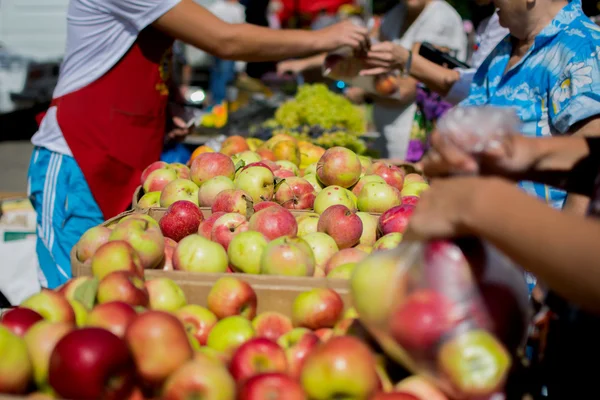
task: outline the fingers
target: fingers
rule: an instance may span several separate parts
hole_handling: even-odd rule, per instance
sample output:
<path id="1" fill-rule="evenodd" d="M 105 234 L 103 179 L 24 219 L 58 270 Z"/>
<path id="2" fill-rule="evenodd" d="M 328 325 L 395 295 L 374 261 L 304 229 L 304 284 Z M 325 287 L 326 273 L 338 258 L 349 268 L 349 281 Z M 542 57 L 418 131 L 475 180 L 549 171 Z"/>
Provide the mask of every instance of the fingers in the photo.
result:
<path id="1" fill-rule="evenodd" d="M 474 158 L 469 154 L 463 151 L 451 142 L 445 139 L 438 133 L 432 135 L 431 142 L 432 146 L 437 152 L 442 160 L 448 167 L 448 172 L 469 173 L 474 173 L 478 172 L 478 165 Z"/>
<path id="2" fill-rule="evenodd" d="M 374 76 L 383 74 L 391 72 L 389 68 L 382 67 L 378 67 L 376 68 L 372 68 L 360 71 L 360 75 L 363 76 Z"/>
<path id="3" fill-rule="evenodd" d="M 179 128 L 185 129 L 187 128 L 187 124 L 186 123 L 182 118 L 178 117 L 173 117 L 173 119 L 172 119 L 175 126 Z"/>

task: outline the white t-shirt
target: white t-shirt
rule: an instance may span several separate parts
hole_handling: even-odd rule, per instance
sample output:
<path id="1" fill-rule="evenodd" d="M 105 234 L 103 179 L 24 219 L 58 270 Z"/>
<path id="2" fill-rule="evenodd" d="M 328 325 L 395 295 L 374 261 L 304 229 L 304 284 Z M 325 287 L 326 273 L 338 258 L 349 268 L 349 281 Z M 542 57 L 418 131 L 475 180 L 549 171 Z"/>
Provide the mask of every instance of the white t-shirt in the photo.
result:
<path id="1" fill-rule="evenodd" d="M 434 0 L 424 9 L 416 20 L 410 25 L 401 38 L 389 37 L 383 39 L 390 40 L 408 49 L 412 48 L 415 43 L 429 42 L 434 45 L 447 48 L 460 60 L 465 60 L 467 52 L 467 39 L 463 26 L 462 19 L 455 9 L 443 0 Z M 415 103 L 401 107 L 387 107 L 376 103 L 373 109 L 373 118 L 378 132 L 384 135 L 387 142 L 388 158 L 405 159 L 416 110 Z M 390 32 L 390 25 L 396 24 L 399 16 L 399 9 L 396 5 L 384 18 L 381 29 L 382 33 Z"/>
<path id="2" fill-rule="evenodd" d="M 61 66 L 59 80 L 54 92 L 53 98 L 60 97 L 85 87 L 106 74 L 127 52 L 135 42 L 140 32 L 180 2 L 180 0 L 70 0 L 67 17 L 67 45 L 63 62 Z M 56 107 L 51 107 L 37 132 L 32 139 L 32 144 L 66 155 L 72 155 L 59 127 L 56 116 Z"/>

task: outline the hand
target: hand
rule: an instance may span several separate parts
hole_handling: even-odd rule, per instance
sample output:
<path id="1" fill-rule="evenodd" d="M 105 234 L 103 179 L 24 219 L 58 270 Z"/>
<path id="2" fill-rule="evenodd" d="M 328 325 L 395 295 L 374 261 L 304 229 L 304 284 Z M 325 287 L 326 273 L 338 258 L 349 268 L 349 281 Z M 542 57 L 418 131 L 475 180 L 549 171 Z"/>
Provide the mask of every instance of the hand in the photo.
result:
<path id="1" fill-rule="evenodd" d="M 409 51 L 403 47 L 392 42 L 382 42 L 373 45 L 367 54 L 366 64 L 367 64 L 369 68 L 361 71 L 361 75 L 366 76 L 378 75 L 403 69 L 409 57 Z"/>
<path id="2" fill-rule="evenodd" d="M 362 89 L 355 87 L 350 87 L 346 89 L 344 94 L 346 98 L 348 98 L 352 103 L 356 104 L 360 104 L 364 103 L 366 94 L 366 92 Z"/>
<path id="3" fill-rule="evenodd" d="M 366 52 L 368 50 L 370 41 L 368 37 L 368 32 L 367 28 L 358 25 L 349 20 L 335 24 L 329 27 L 314 31 L 315 36 L 320 44 L 321 51 L 332 51 L 347 46 L 352 47 L 352 48 L 361 52 Z"/>
<path id="4" fill-rule="evenodd" d="M 184 139 L 187 135 L 191 133 L 193 127 L 188 127 L 185 121 L 179 117 L 173 117 L 172 121 L 173 123 L 173 127 L 167 135 L 168 139 L 175 141 L 180 141 Z"/>
<path id="5" fill-rule="evenodd" d="M 305 71 L 305 64 L 304 60 L 288 60 L 277 63 L 277 75 L 283 75 L 287 73 L 291 73 L 297 75 Z"/>

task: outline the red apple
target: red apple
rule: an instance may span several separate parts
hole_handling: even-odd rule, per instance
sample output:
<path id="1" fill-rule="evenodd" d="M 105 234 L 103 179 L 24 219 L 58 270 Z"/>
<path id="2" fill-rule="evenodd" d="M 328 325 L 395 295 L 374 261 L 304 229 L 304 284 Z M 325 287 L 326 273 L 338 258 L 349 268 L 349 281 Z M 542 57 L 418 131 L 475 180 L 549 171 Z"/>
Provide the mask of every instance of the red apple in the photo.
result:
<path id="1" fill-rule="evenodd" d="M 334 147 L 327 150 L 320 159 L 317 164 L 317 176 L 321 182 L 327 186 L 336 185 L 347 189 L 357 183 L 360 178 L 362 171 L 360 160 L 354 152 L 344 147 Z"/>
<path id="2" fill-rule="evenodd" d="M 253 201 L 251 195 L 240 189 L 231 189 L 220 192 L 216 197 L 211 209 L 213 213 L 219 212 L 236 213 L 244 215 L 248 215 L 253 209 Z"/>
<path id="3" fill-rule="evenodd" d="M 281 182 L 275 194 L 275 200 L 285 208 L 302 210 L 305 209 L 312 209 L 316 195 L 313 186 L 309 182 L 302 178 L 296 177 L 290 177 Z"/>
<path id="4" fill-rule="evenodd" d="M 316 288 L 309 291 L 299 294 L 294 301 L 292 308 L 292 321 L 295 327 L 304 327 L 314 330 L 322 328 L 333 328 L 341 317 L 344 309 L 344 303 L 340 296 L 335 290 L 327 288 Z"/>
<path id="5" fill-rule="evenodd" d="M 84 263 L 91 259 L 100 246 L 108 242 L 111 231 L 109 228 L 102 226 L 97 226 L 87 230 L 76 244 L 75 249 L 75 255 L 78 261 Z"/>
<path id="6" fill-rule="evenodd" d="M 410 173 L 405 176 L 405 183 L 423 183 L 426 181 L 425 180 L 422 175 L 415 173 Z"/>
<path id="7" fill-rule="evenodd" d="M 246 165 L 240 170 L 243 171 L 252 167 L 264 167 L 268 169 L 272 172 L 276 171 L 277 170 L 281 168 L 278 165 L 273 162 L 267 161 L 260 161 L 258 162 L 254 162 Z"/>
<path id="8" fill-rule="evenodd" d="M 174 270 L 173 263 L 173 255 L 175 250 L 177 246 L 177 242 L 169 238 L 165 237 L 165 254 L 163 259 L 160 265 L 159 264 L 159 269 L 167 271 L 171 271 Z"/>
<path id="9" fill-rule="evenodd" d="M 334 332 L 333 329 L 329 328 L 321 328 L 316 330 L 315 329 L 315 333 L 322 343 L 326 342 L 334 336 Z"/>
<path id="10" fill-rule="evenodd" d="M 208 309 L 198 305 L 187 305 L 177 311 L 176 316 L 181 320 L 185 327 L 187 332 L 195 337 L 200 345 L 202 346 L 206 345 L 209 333 L 212 328 L 218 321 L 217 317 Z"/>
<path id="11" fill-rule="evenodd" d="M 358 243 L 363 233 L 363 225 L 362 221 L 358 215 L 343 205 L 335 205 L 326 209 L 320 216 L 318 226 L 318 231 L 329 235 L 334 239 L 339 249 L 343 249 L 352 247 Z"/>
<path id="12" fill-rule="evenodd" d="M 179 368 L 168 378 L 163 387 L 160 399 L 165 400 L 188 400 L 192 399 L 231 400 L 235 399 L 236 387 L 235 383 L 224 364 L 214 360 L 198 352 L 194 359 L 185 363 Z"/>
<path id="13" fill-rule="evenodd" d="M 198 230 L 198 234 L 208 239 L 211 239 L 212 231 L 212 229 L 216 220 L 220 218 L 222 216 L 226 214 L 225 212 L 215 212 L 217 213 L 212 213 L 212 215 L 200 223 Z"/>
<path id="14" fill-rule="evenodd" d="M 411 216 L 413 214 L 415 207 L 413 206 L 403 204 L 392 208 L 383 213 L 379 219 L 379 223 L 378 228 L 381 234 L 384 235 L 395 232 L 403 234 L 407 227 Z"/>
<path id="15" fill-rule="evenodd" d="M 145 220 L 137 218 L 119 222 L 113 229 L 109 239 L 111 241 L 123 240 L 129 243 L 137 253 L 140 259 L 142 266 L 146 269 L 156 268 L 164 257 L 164 237 L 161 232 L 160 228 Z"/>
<path id="16" fill-rule="evenodd" d="M 283 335 L 278 339 L 278 344 L 285 349 L 289 373 L 294 378 L 299 378 L 302 366 L 307 356 L 319 345 L 320 341 L 318 336 L 308 329 L 304 328 L 296 328 Z"/>
<path id="17" fill-rule="evenodd" d="M 398 91 L 399 85 L 398 79 L 395 75 L 391 74 L 383 74 L 374 78 L 374 83 L 375 89 L 377 93 L 383 96 L 390 96 Z"/>
<path id="18" fill-rule="evenodd" d="M 224 215 L 214 222 L 211 234 L 211 240 L 222 245 L 227 252 L 230 243 L 235 236 L 243 232 L 248 231 L 248 220 L 241 214 L 231 212 Z"/>
<path id="19" fill-rule="evenodd" d="M 253 214 L 249 222 L 249 229 L 260 232 L 269 240 L 272 240 L 284 236 L 289 236 L 293 237 L 297 235 L 298 226 L 295 218 L 291 212 L 282 207 L 269 207 Z"/>
<path id="20" fill-rule="evenodd" d="M 217 176 L 225 176 L 232 180 L 234 179 L 235 173 L 235 166 L 231 158 L 223 154 L 217 153 L 202 153 L 192 161 L 191 170 L 191 179 L 196 185 L 200 186 L 208 180 Z"/>
<path id="21" fill-rule="evenodd" d="M 135 320 L 130 323 L 125 335 L 126 341 L 133 356 L 139 377 L 146 383 L 152 386 L 162 385 L 164 381 L 184 363 L 192 359 L 193 353 L 185 328 L 179 319 L 172 315 L 161 311 L 147 311 L 137 316 Z"/>
<path id="22" fill-rule="evenodd" d="M 254 211 L 257 212 L 263 210 L 263 209 L 275 206 L 279 206 L 280 205 L 275 202 L 271 201 L 262 201 L 254 204 Z"/>
<path id="23" fill-rule="evenodd" d="M 149 173 L 142 185 L 145 193 L 156 192 L 162 191 L 167 184 L 177 179 L 177 175 L 176 171 L 167 167 L 157 169 Z"/>
<path id="24" fill-rule="evenodd" d="M 368 253 L 356 248 L 350 248 L 348 249 L 344 249 L 333 255 L 327 262 L 325 266 L 325 272 L 327 275 L 336 268 L 343 265 L 353 263 L 357 263 L 363 260 L 368 257 Z"/>
<path id="25" fill-rule="evenodd" d="M 376 368 L 376 359 L 368 346 L 355 337 L 335 337 L 315 349 L 306 359 L 301 371 L 301 383 L 309 398 L 321 399 L 340 398 L 357 398 L 367 399 L 377 391 L 379 384 L 379 379 Z"/>
<path id="26" fill-rule="evenodd" d="M 282 373 L 265 373 L 253 377 L 247 380 L 241 388 L 237 399 L 240 400 L 305 400 L 306 396 L 303 391 L 299 383 L 291 377 Z"/>
<path id="27" fill-rule="evenodd" d="M 0 393 L 9 394 L 24 394 L 28 388 L 32 375 L 32 365 L 28 356 L 28 351 L 24 339 L 14 334 L 6 327 L 0 325 L 0 360 Z"/>
<path id="28" fill-rule="evenodd" d="M 274 154 L 272 150 L 265 148 L 259 148 L 261 149 L 257 149 L 256 153 L 260 155 L 263 161 L 273 161 L 273 163 L 276 159 Z"/>
<path id="29" fill-rule="evenodd" d="M 88 315 L 86 325 L 90 327 L 96 327 L 105 329 L 111 332 L 121 338 L 124 338 L 126 330 L 130 323 L 136 318 L 137 314 L 133 306 L 121 301 L 114 301 L 97 305 Z"/>
<path id="30" fill-rule="evenodd" d="M 170 205 L 165 214 L 159 221 L 160 228 L 164 236 L 172 239 L 177 242 L 189 235 L 197 233 L 200 223 L 204 220 L 204 216 L 199 207 L 192 203 L 184 200 L 180 200 Z"/>
<path id="31" fill-rule="evenodd" d="M 31 296 L 21 303 L 20 307 L 32 310 L 38 313 L 46 320 L 52 322 L 66 322 L 71 324 L 75 324 L 75 313 L 71 305 L 68 300 L 58 293 L 47 289 L 42 289 L 42 291 Z"/>
<path id="32" fill-rule="evenodd" d="M 140 185 L 143 185 L 147 178 L 150 173 L 158 169 L 161 169 L 167 167 L 168 163 L 161 161 L 157 161 L 152 163 L 142 172 Z"/>
<path id="33" fill-rule="evenodd" d="M 97 398 L 120 400 L 127 397 L 133 389 L 134 381 L 134 371 L 132 359 L 127 346 L 124 341 L 109 331 L 99 328 L 83 328 L 71 332 L 64 336 L 57 344 L 50 358 L 49 383 L 57 394 L 61 397 L 76 400 L 92 399 Z"/>
<path id="34" fill-rule="evenodd" d="M 289 317 L 277 312 L 264 312 L 255 317 L 252 324 L 256 332 L 257 337 L 263 337 L 272 340 L 278 340 L 280 337 L 293 329 L 292 323 Z"/>
<path id="35" fill-rule="evenodd" d="M 295 177 L 297 176 L 291 171 L 287 169 L 280 169 L 282 168 L 275 170 L 273 174 L 275 178 L 284 179 Z"/>
<path id="36" fill-rule="evenodd" d="M 416 397 L 412 394 L 403 392 L 389 392 L 387 393 L 383 392 L 379 392 L 369 398 L 369 400 L 421 400 L 420 398 Z"/>
<path id="37" fill-rule="evenodd" d="M 149 303 L 149 294 L 145 287 L 143 279 L 137 275 L 127 271 L 116 271 L 111 273 L 101 280 L 98 287 L 97 298 L 99 304 L 102 304 L 115 301 L 121 301 L 134 306 L 139 306 L 146 307 Z"/>
<path id="38" fill-rule="evenodd" d="M 230 156 L 249 150 L 249 147 L 246 141 L 243 137 L 238 135 L 227 137 L 223 143 L 222 143 L 220 152 L 225 155 Z"/>
<path id="39" fill-rule="evenodd" d="M 265 338 L 254 338 L 241 345 L 234 353 L 229 365 L 230 373 L 237 382 L 242 382 L 256 375 L 263 373 L 276 372 L 285 373 L 287 370 L 287 364 L 285 351 L 275 342 Z"/>
<path id="40" fill-rule="evenodd" d="M 404 379 L 395 386 L 395 391 L 414 395 L 418 400 L 448 400 L 447 396 L 423 377 L 419 376 L 411 376 Z"/>
<path id="41" fill-rule="evenodd" d="M 437 292 L 426 289 L 421 289 L 410 294 L 391 315 L 390 326 L 390 332 L 393 338 L 406 350 L 413 353 L 421 353 L 433 350 L 445 334 L 449 334 L 456 325 L 460 322 L 457 318 L 455 308 L 449 299 Z"/>
<path id="42" fill-rule="evenodd" d="M 175 162 L 177 163 L 173 163 L 169 164 L 169 168 L 175 170 L 179 179 L 190 179 L 190 171 L 189 167 L 184 164 Z"/>
<path id="43" fill-rule="evenodd" d="M 30 309 L 17 307 L 9 310 L 3 314 L 0 320 L 0 325 L 8 328 L 11 332 L 20 337 L 24 336 L 31 326 L 44 319 L 38 312 Z"/>
<path id="44" fill-rule="evenodd" d="M 418 203 L 420 199 L 420 197 L 416 196 L 403 196 L 402 199 L 402 204 L 405 205 L 416 206 Z"/>
<path id="45" fill-rule="evenodd" d="M 127 242 L 123 240 L 111 241 L 101 246 L 94 255 L 91 262 L 92 272 L 95 277 L 101 280 L 109 274 L 115 271 L 128 271 L 138 276 L 143 277 L 144 271 L 143 265 L 135 249 Z"/>
<path id="46" fill-rule="evenodd" d="M 233 277 L 223 277 L 216 282 L 211 289 L 208 295 L 207 301 L 208 309 L 215 314 L 217 318 L 222 319 L 230 316 L 239 315 L 251 320 L 255 317 L 257 305 L 257 297 L 255 292 L 251 286 L 246 282 Z"/>
<path id="47" fill-rule="evenodd" d="M 377 175 L 384 179 L 387 184 L 396 188 L 401 191 L 403 187 L 405 174 L 401 168 L 391 164 L 387 164 L 381 161 L 374 162 L 368 169 L 367 172 L 368 175 Z"/>

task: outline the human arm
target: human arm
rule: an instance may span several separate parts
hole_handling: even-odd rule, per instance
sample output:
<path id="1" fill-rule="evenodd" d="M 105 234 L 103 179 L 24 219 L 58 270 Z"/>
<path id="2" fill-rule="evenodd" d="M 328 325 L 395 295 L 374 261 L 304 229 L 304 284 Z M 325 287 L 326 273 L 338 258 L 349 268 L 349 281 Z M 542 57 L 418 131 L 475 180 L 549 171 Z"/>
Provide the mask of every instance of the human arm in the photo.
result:
<path id="1" fill-rule="evenodd" d="M 567 299 L 594 312 L 600 311 L 600 248 L 597 242 L 600 235 L 600 225 L 598 221 L 555 210 L 523 192 L 510 182 L 495 178 L 471 177 L 457 177 L 433 181 L 430 189 L 422 194 L 419 204 L 411 218 L 405 238 L 409 240 L 425 240 L 475 236 L 488 241 L 525 269 L 533 273 L 551 289 Z"/>
<path id="2" fill-rule="evenodd" d="M 192 0 L 182 0 L 154 22 L 153 26 L 175 38 L 197 47 L 223 59 L 234 59 L 246 61 L 268 61 L 296 57 L 304 57 L 317 53 L 330 51 L 343 46 L 350 46 L 354 48 L 366 47 L 367 30 L 348 21 L 317 31 L 283 30 L 274 31 L 266 28 L 248 24 L 227 24 L 196 3 Z"/>
<path id="3" fill-rule="evenodd" d="M 282 74 L 289 72 L 296 74 L 301 73 L 305 71 L 314 69 L 321 68 L 325 62 L 326 54 L 322 53 L 309 57 L 301 59 L 297 59 L 287 60 L 278 63 L 277 68 L 277 73 Z"/>

